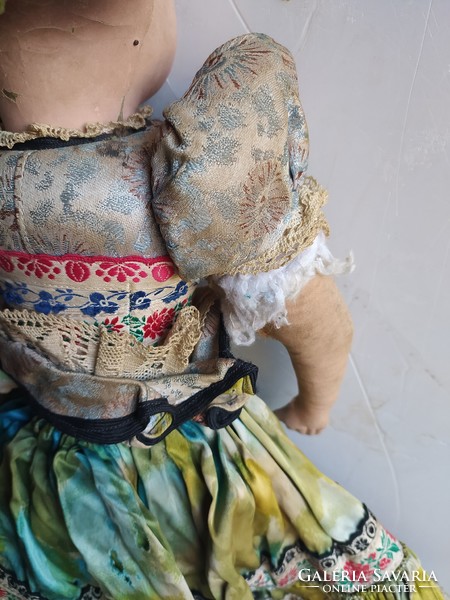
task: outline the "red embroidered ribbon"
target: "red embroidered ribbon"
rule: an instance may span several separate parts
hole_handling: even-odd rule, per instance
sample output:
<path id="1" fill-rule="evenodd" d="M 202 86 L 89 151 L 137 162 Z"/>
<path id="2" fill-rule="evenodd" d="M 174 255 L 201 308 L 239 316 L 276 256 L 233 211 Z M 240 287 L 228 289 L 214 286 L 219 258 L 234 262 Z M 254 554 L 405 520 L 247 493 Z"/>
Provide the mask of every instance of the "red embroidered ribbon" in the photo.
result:
<path id="1" fill-rule="evenodd" d="M 21 271 L 25 276 L 40 279 L 54 280 L 58 277 L 65 274 L 72 282 L 81 283 L 94 276 L 100 278 L 106 283 L 113 281 L 121 283 L 128 281 L 137 283 L 143 279 L 151 278 L 155 282 L 165 282 L 175 274 L 175 267 L 169 256 L 163 256 L 152 258 L 147 258 L 136 256 L 131 256 L 114 258 L 99 256 L 84 256 L 68 254 L 57 256 L 42 254 L 32 254 L 2 250 L 0 254 L 0 277 L 2 272 L 10 274 L 17 270 Z"/>

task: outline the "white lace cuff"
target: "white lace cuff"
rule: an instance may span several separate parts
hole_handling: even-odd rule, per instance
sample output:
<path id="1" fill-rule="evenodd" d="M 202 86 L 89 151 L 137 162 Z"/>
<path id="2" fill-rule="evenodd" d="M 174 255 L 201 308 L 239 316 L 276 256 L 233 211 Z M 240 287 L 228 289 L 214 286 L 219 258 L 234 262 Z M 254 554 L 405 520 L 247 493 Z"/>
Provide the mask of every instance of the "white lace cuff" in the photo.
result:
<path id="1" fill-rule="evenodd" d="M 272 323 L 277 327 L 287 324 L 286 300 L 294 298 L 315 274 L 334 275 L 351 272 L 354 266 L 352 253 L 344 260 L 336 259 L 329 250 L 325 240 L 325 235 L 321 232 L 315 239 L 312 245 L 285 266 L 268 272 L 255 275 L 244 275 L 224 276 L 213 279 L 225 291 L 225 297 L 222 302 L 225 327 L 233 342 L 239 345 L 251 345 L 255 339 L 255 333 L 267 324 Z"/>

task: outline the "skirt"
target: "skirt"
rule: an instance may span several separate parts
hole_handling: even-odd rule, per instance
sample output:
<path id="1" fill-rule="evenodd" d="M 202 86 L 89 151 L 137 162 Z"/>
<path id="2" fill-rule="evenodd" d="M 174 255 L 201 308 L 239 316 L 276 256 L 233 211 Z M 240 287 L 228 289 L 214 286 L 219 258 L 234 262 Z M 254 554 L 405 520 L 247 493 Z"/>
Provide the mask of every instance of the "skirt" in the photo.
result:
<path id="1" fill-rule="evenodd" d="M 416 556 L 383 528 L 366 506 L 317 470 L 285 434 L 277 418 L 259 397 L 252 397 L 237 420 L 222 430 L 212 430 L 196 422 L 187 422 L 148 450 L 123 444 L 101 445 L 84 442 L 62 433 L 30 412 L 24 391 L 15 390 L 1 397 L 0 414 L 0 599 L 107 600 L 236 600 L 298 598 L 317 600 L 325 598 L 443 599 L 433 573 L 425 574 Z"/>

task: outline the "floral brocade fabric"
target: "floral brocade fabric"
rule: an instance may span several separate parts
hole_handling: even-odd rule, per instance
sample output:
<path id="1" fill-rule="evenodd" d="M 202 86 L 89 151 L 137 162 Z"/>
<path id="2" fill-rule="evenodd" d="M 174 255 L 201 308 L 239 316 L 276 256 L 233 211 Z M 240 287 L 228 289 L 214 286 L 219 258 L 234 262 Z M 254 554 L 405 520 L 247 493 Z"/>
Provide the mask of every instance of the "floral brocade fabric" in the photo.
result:
<path id="1" fill-rule="evenodd" d="M 443 600 L 438 586 L 427 578 L 414 554 L 383 527 L 366 506 L 316 468 L 287 437 L 276 417 L 254 393 L 255 367 L 231 356 L 212 290 L 200 292 L 199 280 L 213 276 L 269 272 L 290 262 L 328 228 L 321 209 L 327 194 L 306 172 L 308 148 L 307 128 L 298 95 L 296 69 L 289 51 L 266 36 L 251 33 L 222 45 L 209 57 L 183 98 L 165 110 L 165 122 L 149 121 L 136 132 L 125 125 L 95 139 L 56 140 L 37 134 L 38 127 L 18 136 L 3 132 L 4 148 L 0 152 L 0 288 L 4 307 L 0 312 L 0 347 L 2 366 L 20 385 L 0 398 L 0 598 L 11 600 L 259 600 L 348 598 L 358 595 L 358 584 L 367 584 L 362 596 L 368 600 Z M 376 577 L 405 581 L 415 572 L 421 579 L 414 590 L 377 588 Z M 326 578 L 336 577 L 342 588 L 331 592 Z M 308 572 L 310 581 L 298 577 Z"/>

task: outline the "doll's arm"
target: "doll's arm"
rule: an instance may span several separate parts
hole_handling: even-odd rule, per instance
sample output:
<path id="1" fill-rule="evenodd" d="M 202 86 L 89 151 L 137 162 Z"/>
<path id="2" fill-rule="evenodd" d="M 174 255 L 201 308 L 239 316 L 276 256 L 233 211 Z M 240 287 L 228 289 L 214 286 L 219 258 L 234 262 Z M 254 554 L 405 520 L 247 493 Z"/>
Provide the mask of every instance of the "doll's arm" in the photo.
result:
<path id="1" fill-rule="evenodd" d="M 352 338 L 353 329 L 351 319 L 347 308 L 332 277 L 328 276 L 316 275 L 294 299 L 286 301 L 288 325 L 277 328 L 273 325 L 267 325 L 263 328 L 262 333 L 281 342 L 288 350 L 297 378 L 300 392 L 291 402 L 276 412 L 279 418 L 290 428 L 306 434 L 315 434 L 320 432 L 328 423 L 330 409 L 337 397 L 345 371 Z"/>

